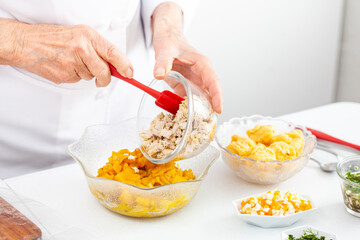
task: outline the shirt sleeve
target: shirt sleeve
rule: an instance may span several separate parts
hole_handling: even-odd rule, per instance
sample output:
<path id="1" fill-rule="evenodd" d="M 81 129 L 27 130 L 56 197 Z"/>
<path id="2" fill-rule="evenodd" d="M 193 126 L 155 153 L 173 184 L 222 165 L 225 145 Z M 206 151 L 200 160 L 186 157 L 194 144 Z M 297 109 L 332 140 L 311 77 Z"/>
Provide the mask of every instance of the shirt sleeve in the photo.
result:
<path id="1" fill-rule="evenodd" d="M 158 5 L 164 2 L 169 2 L 169 0 L 142 0 L 141 5 L 141 12 L 143 23 L 146 45 L 148 48 L 151 47 L 152 43 L 152 37 L 151 18 L 154 11 Z M 194 16 L 198 6 L 198 0 L 173 0 L 170 2 L 174 2 L 178 4 L 181 8 L 183 12 L 183 31 L 186 33 L 187 28 L 189 25 L 193 16 Z"/>

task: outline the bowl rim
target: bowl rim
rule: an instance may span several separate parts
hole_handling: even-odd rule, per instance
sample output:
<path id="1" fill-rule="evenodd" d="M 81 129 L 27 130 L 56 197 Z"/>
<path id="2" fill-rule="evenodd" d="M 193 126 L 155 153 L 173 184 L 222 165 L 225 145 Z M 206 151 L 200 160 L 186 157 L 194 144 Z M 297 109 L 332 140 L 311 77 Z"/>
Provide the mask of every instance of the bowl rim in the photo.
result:
<path id="1" fill-rule="evenodd" d="M 310 225 L 301 225 L 303 226 L 299 226 L 291 228 L 282 232 L 282 239 L 286 239 L 284 238 L 287 237 L 294 231 L 299 230 L 305 230 L 311 228 L 314 232 L 318 232 L 319 235 L 323 234 L 328 235 L 325 237 L 332 237 L 333 239 L 334 240 L 336 239 L 336 235 L 328 232 L 326 232 L 322 230 L 317 228 Z"/>
<path id="2" fill-rule="evenodd" d="M 313 151 L 316 146 L 316 138 L 311 132 L 307 130 L 305 126 L 301 125 L 293 124 L 292 122 L 286 121 L 280 118 L 276 118 L 268 116 L 256 115 L 250 115 L 252 116 L 238 117 L 234 117 L 223 123 L 218 127 L 215 136 L 215 140 L 219 148 L 239 160 L 245 159 L 256 163 L 286 163 L 299 161 L 305 157 L 310 155 Z M 310 138 L 314 140 L 314 146 L 306 153 L 304 153 L 300 156 L 293 159 L 284 161 L 274 160 L 267 161 L 261 160 L 257 160 L 247 157 L 242 157 L 229 151 L 226 147 L 224 147 L 220 144 L 218 139 L 219 129 L 226 125 L 230 125 L 235 121 L 242 121 L 250 119 L 254 119 L 257 118 L 261 118 L 258 120 L 273 120 L 282 122 L 288 124 L 295 129 L 298 129 L 307 134 Z"/>
<path id="3" fill-rule="evenodd" d="M 360 184 L 358 183 L 353 182 L 346 178 L 340 173 L 340 169 L 341 165 L 352 160 L 358 160 L 360 165 L 360 155 L 351 155 L 346 157 L 340 161 L 338 163 L 336 169 L 337 174 L 341 179 L 347 183 L 352 185 L 358 188 L 360 188 Z"/>
<path id="4" fill-rule="evenodd" d="M 317 210 L 318 208 L 318 206 L 310 196 L 306 194 L 299 194 L 299 196 L 305 199 L 310 201 L 312 208 L 307 210 L 291 214 L 283 216 L 277 216 L 261 215 L 257 215 L 245 214 L 241 213 L 237 207 L 238 206 L 237 204 L 242 201 L 251 197 L 255 197 L 255 196 L 267 193 L 269 191 L 265 192 L 264 192 L 247 196 L 239 199 L 233 200 L 232 202 L 239 217 L 240 216 L 255 218 L 266 218 L 271 219 L 269 218 L 276 219 L 284 219 L 292 217 L 297 215 L 301 215 L 313 212 Z M 276 190 L 274 189 L 275 190 L 270 190 L 272 191 Z"/>
<path id="5" fill-rule="evenodd" d="M 172 77 L 178 80 L 183 86 L 185 90 L 188 101 L 188 109 L 187 120 L 185 130 L 183 135 L 179 143 L 175 148 L 170 154 L 163 158 L 154 158 L 147 154 L 146 150 L 144 148 L 140 134 L 140 128 L 139 123 L 140 113 L 143 108 L 143 104 L 148 94 L 144 92 L 141 99 L 137 113 L 136 120 L 136 130 L 137 140 L 140 147 L 139 147 L 143 155 L 150 161 L 157 164 L 167 163 L 168 162 L 175 158 L 184 147 L 186 142 L 185 140 L 189 137 L 190 131 L 190 127 L 191 129 L 194 117 L 194 105 L 192 93 L 190 85 L 187 81 L 184 76 L 179 73 L 175 71 L 170 71 L 167 77 Z M 153 84 L 160 81 L 156 79 L 154 79 L 147 85 L 153 89 Z"/>
<path id="6" fill-rule="evenodd" d="M 199 177 L 193 180 L 179 182 L 173 183 L 157 186 L 147 188 L 134 185 L 114 180 L 110 179 L 102 178 L 90 175 L 87 171 L 86 168 L 83 163 L 70 149 L 75 145 L 82 141 L 90 130 L 97 127 L 105 127 L 118 126 L 125 122 L 129 122 L 134 120 L 136 117 L 134 118 L 130 118 L 114 124 L 96 124 L 86 127 L 80 138 L 66 147 L 66 152 L 80 165 L 82 170 L 86 177 L 96 180 L 109 181 L 114 182 L 118 184 L 122 184 L 139 189 L 140 190 L 146 190 L 146 191 L 158 189 L 159 188 L 168 186 L 176 184 L 184 184 L 188 183 L 201 182 L 207 175 L 210 168 L 218 158 L 219 158 L 220 154 L 219 150 L 215 147 L 210 145 L 206 148 L 211 148 L 216 151 L 216 156 L 210 161 L 206 167 L 202 172 Z M 179 161 L 186 161 L 189 159 L 183 159 Z"/>

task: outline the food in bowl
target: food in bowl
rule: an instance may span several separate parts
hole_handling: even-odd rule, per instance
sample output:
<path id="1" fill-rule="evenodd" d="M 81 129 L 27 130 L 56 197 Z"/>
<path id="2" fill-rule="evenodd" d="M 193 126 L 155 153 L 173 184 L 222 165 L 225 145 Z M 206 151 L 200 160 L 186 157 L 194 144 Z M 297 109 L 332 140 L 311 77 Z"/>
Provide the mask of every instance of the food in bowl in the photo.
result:
<path id="1" fill-rule="evenodd" d="M 182 208 L 190 201 L 197 189 L 198 188 L 191 188 L 187 191 L 175 193 L 175 192 L 168 191 L 158 193 L 142 193 L 133 189 L 125 188 L 115 191 L 104 191 L 103 189 L 99 191 L 97 187 L 89 185 L 90 190 L 93 194 L 105 207 L 114 212 L 120 213 L 120 214 L 133 217 L 155 217 L 164 216 L 174 212 Z M 167 197 L 161 196 L 161 194 L 166 194 L 166 192 L 171 192 Z"/>
<path id="2" fill-rule="evenodd" d="M 173 115 L 168 113 L 164 114 L 163 112 L 159 113 L 154 120 L 150 123 L 150 127 L 140 133 L 141 138 L 143 139 L 142 144 L 146 151 L 152 158 L 161 159 L 167 157 L 173 152 L 180 142 L 184 135 L 187 123 L 188 111 L 188 101 L 186 98 L 180 105 L 176 115 Z M 186 155 L 200 149 L 203 144 L 209 141 L 210 138 L 212 141 L 215 131 L 215 121 L 211 116 L 205 117 L 203 115 L 195 113 L 195 117 L 192 125 L 193 130 L 189 136 L 185 148 L 181 153 L 181 155 Z"/>
<path id="3" fill-rule="evenodd" d="M 344 200 L 347 207 L 354 211 L 358 213 L 360 213 L 360 187 L 353 187 L 355 186 L 348 185 L 344 190 L 343 194 L 344 196 Z M 345 176 L 345 178 L 354 183 L 360 185 L 360 169 L 359 172 L 353 173 L 349 170 L 348 170 Z"/>
<path id="4" fill-rule="evenodd" d="M 117 152 L 112 152 L 112 155 L 106 165 L 99 169 L 97 177 L 105 178 L 130 184 L 141 187 L 151 187 L 185 181 L 194 180 L 195 177 L 191 169 L 185 170 L 180 169 L 174 160 L 164 164 L 154 164 L 146 159 L 138 148 L 131 152 L 127 149 L 123 149 Z"/>
<path id="5" fill-rule="evenodd" d="M 175 212 L 181 209 L 194 198 L 214 161 L 219 157 L 219 152 L 217 148 L 209 146 L 197 155 L 177 162 L 179 168 L 184 170 L 191 169 L 196 179 L 151 187 L 142 187 L 109 179 L 97 177 L 99 169 L 103 167 L 109 161 L 108 159 L 114 149 L 119 149 L 128 148 L 135 149 L 138 145 L 138 133 L 135 119 L 124 120 L 115 125 L 96 125 L 87 127 L 81 138 L 67 147 L 67 152 L 79 163 L 91 192 L 95 196 L 99 203 L 108 209 L 119 214 L 135 217 L 155 217 L 164 216 Z"/>
<path id="6" fill-rule="evenodd" d="M 138 148 L 131 152 L 127 149 L 123 149 L 117 152 L 112 152 L 112 156 L 108 158 L 109 161 L 102 167 L 98 171 L 97 177 L 104 178 L 121 182 L 144 188 L 149 188 L 186 181 L 194 180 L 195 177 L 191 169 L 181 170 L 175 160 L 169 162 L 164 164 L 155 164 L 146 159 Z M 152 212 L 165 212 L 183 207 L 190 199 L 184 194 L 179 194 L 173 201 L 164 201 L 155 197 L 149 198 L 147 197 L 135 196 L 129 191 L 122 191 L 119 197 L 120 203 L 111 207 L 111 210 L 117 211 L 132 216 L 139 216 L 143 217 Z M 94 194 L 99 200 L 103 200 L 101 195 L 93 189 L 91 189 Z"/>
<path id="7" fill-rule="evenodd" d="M 299 237 L 295 237 L 294 235 L 290 234 L 288 236 L 287 240 L 325 240 L 325 236 L 320 234 L 317 232 L 312 232 L 314 231 L 310 228 L 306 230 L 304 230 L 303 234 Z M 329 239 L 332 240 L 334 239 Z"/>
<path id="8" fill-rule="evenodd" d="M 336 236 L 332 234 L 322 231 L 310 226 L 306 225 L 307 226 L 294 227 L 296 228 L 285 230 L 282 234 L 282 240 L 335 240 Z"/>
<path id="9" fill-rule="evenodd" d="M 316 144 L 316 139 L 314 135 L 303 126 L 293 124 L 284 120 L 256 115 L 248 117 L 233 118 L 219 126 L 216 133 L 215 139 L 221 151 L 221 155 L 224 162 L 241 178 L 246 181 L 259 184 L 273 184 L 281 182 L 293 176 L 305 167 Z M 267 151 L 270 145 L 269 138 L 276 142 L 283 142 L 274 144 L 272 152 L 276 153 L 284 148 L 285 144 L 292 145 L 300 156 L 287 160 L 258 160 L 264 151 Z M 275 131 L 274 133 L 270 132 L 265 141 L 265 144 L 262 143 L 256 152 L 257 156 L 250 157 L 256 134 L 252 139 L 247 136 L 247 130 L 256 128 L 257 125 L 271 125 Z M 244 139 L 240 145 L 241 150 L 239 154 L 235 154 L 227 148 L 232 141 L 234 135 L 238 135 L 238 137 Z M 262 131 L 256 131 L 257 135 L 260 139 L 263 134 L 258 134 Z M 289 158 L 285 150 L 284 159 Z M 300 136 L 295 137 L 295 134 Z M 246 154 L 243 156 L 239 155 Z"/>
<path id="10" fill-rule="evenodd" d="M 276 192 L 279 190 L 273 190 L 275 191 L 266 192 L 250 196 L 235 200 L 232 202 L 238 217 L 250 224 L 265 228 L 282 227 L 290 226 L 302 218 L 316 211 L 317 206 L 310 196 L 284 192 Z M 246 204 L 250 204 L 250 208 L 248 210 L 249 205 L 245 207 Z M 301 200 L 305 200 L 302 205 Z M 304 209 L 301 212 L 300 209 Z"/>
<path id="11" fill-rule="evenodd" d="M 307 210 L 312 209 L 312 204 L 311 206 L 310 200 L 307 200 L 299 196 L 299 194 L 288 192 L 282 192 L 278 190 L 272 190 L 274 191 L 269 191 L 263 194 L 253 196 L 242 201 L 238 207 L 239 212 L 243 214 L 257 215 L 278 216 L 285 216 Z"/>
<path id="12" fill-rule="evenodd" d="M 231 143 L 226 147 L 229 151 L 242 157 L 248 157 L 255 160 L 268 161 L 276 160 L 281 161 L 291 160 L 301 155 L 303 150 L 304 142 L 303 133 L 299 130 L 294 130 L 276 135 L 275 134 L 275 128 L 271 125 L 264 125 L 258 124 L 254 128 L 246 130 L 247 136 L 241 136 L 234 134 L 231 138 Z"/>
<path id="13" fill-rule="evenodd" d="M 350 156 L 345 158 L 340 162 L 338 163 L 337 168 L 337 173 L 341 180 L 341 188 L 345 206 L 347 211 L 351 214 L 355 216 L 360 217 L 360 155 Z"/>
<path id="14" fill-rule="evenodd" d="M 213 139 L 215 131 L 217 119 L 217 115 L 214 111 L 211 104 L 211 99 L 207 91 L 195 85 L 186 79 L 179 73 L 171 71 L 163 81 L 159 81 L 155 79 L 150 83 L 150 87 L 160 92 L 165 91 L 170 91 L 175 93 L 184 98 L 185 102 L 181 105 L 177 115 L 170 115 L 155 104 L 152 96 L 144 93 L 138 110 L 136 128 L 137 145 L 148 160 L 154 163 L 159 164 L 165 163 L 177 158 L 187 159 L 197 155 L 206 149 Z M 156 128 L 163 124 L 168 126 L 167 131 Z M 160 139 L 159 133 L 165 133 L 164 138 Z M 180 129 L 175 133 L 178 124 Z M 176 118 L 180 121 L 172 121 Z"/>

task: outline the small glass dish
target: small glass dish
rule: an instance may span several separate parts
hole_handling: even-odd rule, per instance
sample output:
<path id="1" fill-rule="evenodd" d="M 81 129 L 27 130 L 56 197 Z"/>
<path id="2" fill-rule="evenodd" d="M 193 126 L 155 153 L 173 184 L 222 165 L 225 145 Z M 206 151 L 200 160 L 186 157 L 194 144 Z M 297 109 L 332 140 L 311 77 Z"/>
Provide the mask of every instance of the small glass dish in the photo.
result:
<path id="1" fill-rule="evenodd" d="M 261 193 L 239 199 L 232 202 L 234 206 L 239 217 L 247 223 L 264 228 L 286 227 L 291 225 L 298 221 L 303 217 L 317 210 L 317 206 L 314 202 L 309 196 L 300 194 L 300 197 L 304 199 L 310 200 L 311 207 L 313 208 L 308 210 L 299 212 L 284 216 L 274 216 L 260 215 L 256 215 L 244 214 L 240 212 L 238 208 L 241 204 L 242 201 L 246 201 L 248 198 L 257 196 L 265 193 Z"/>
<path id="2" fill-rule="evenodd" d="M 305 127 L 293 124 L 283 120 L 270 117 L 266 117 L 258 115 L 239 118 L 233 118 L 219 126 L 216 133 L 215 140 L 220 148 L 223 161 L 242 179 L 249 182 L 259 184 L 275 184 L 286 180 L 293 176 L 301 170 L 302 170 L 307 163 L 316 145 L 316 138 Z M 246 130 L 250 129 L 256 126 L 258 124 L 271 125 L 275 128 L 276 134 L 290 131 L 294 129 L 298 129 L 302 131 L 305 141 L 302 155 L 292 160 L 280 161 L 275 160 L 269 161 L 264 161 L 256 160 L 246 157 L 241 157 L 231 152 L 226 148 L 231 141 L 232 135 L 237 134 L 241 136 L 246 136 Z"/>
<path id="3" fill-rule="evenodd" d="M 282 240 L 289 240 L 289 236 L 292 235 L 295 239 L 299 239 L 306 232 L 314 233 L 319 240 L 321 238 L 319 237 L 324 237 L 324 240 L 336 240 L 336 236 L 332 234 L 322 231 L 310 226 L 306 225 L 304 226 L 296 227 L 282 232 Z"/>
<path id="4" fill-rule="evenodd" d="M 344 200 L 344 202 L 347 212 L 357 217 L 360 217 L 360 184 L 349 180 L 346 176 L 348 172 L 351 174 L 360 173 L 360 155 L 350 156 L 345 158 L 340 162 L 338 163 L 337 168 L 337 173 L 340 178 L 341 184 L 341 188 Z"/>
<path id="5" fill-rule="evenodd" d="M 148 188 L 140 187 L 112 180 L 97 177 L 97 173 L 98 169 L 104 166 L 113 151 L 117 151 L 125 148 L 132 150 L 137 147 L 136 126 L 135 119 L 130 119 L 115 125 L 95 125 L 87 128 L 80 139 L 67 147 L 67 151 L 80 165 L 85 175 L 90 190 L 102 205 L 114 212 L 133 217 L 157 217 L 167 215 L 180 209 L 186 205 L 196 194 L 202 181 L 206 176 L 210 167 L 219 156 L 219 152 L 215 147 L 211 146 L 207 147 L 204 151 L 190 159 L 185 159 L 178 162 L 180 168 L 184 170 L 191 169 L 196 177 L 196 180 L 181 182 Z"/>
<path id="6" fill-rule="evenodd" d="M 181 74 L 171 71 L 167 77 L 163 80 L 158 80 L 154 79 L 148 86 L 160 92 L 166 90 L 174 92 L 188 101 L 186 124 L 182 123 L 185 129 L 181 138 L 172 138 L 173 142 L 168 141 L 161 142 L 168 146 L 165 151 L 161 151 L 159 156 L 155 156 L 153 149 L 149 150 L 149 144 L 147 145 L 144 136 L 153 136 L 147 131 L 150 127 L 153 120 L 161 113 L 165 115 L 170 114 L 161 108 L 155 105 L 155 99 L 151 96 L 145 93 L 141 100 L 137 116 L 137 128 L 138 144 L 144 156 L 153 163 L 160 164 L 168 162 L 175 158 L 189 158 L 196 155 L 205 149 L 213 139 L 215 132 L 217 120 L 217 116 L 210 103 L 209 96 L 206 92 L 185 79 Z M 165 127 L 161 125 L 160 129 L 165 131 Z M 198 124 L 201 122 L 206 123 L 205 125 Z M 205 134 L 198 134 L 199 131 Z M 158 146 L 162 144 L 153 144 Z"/>

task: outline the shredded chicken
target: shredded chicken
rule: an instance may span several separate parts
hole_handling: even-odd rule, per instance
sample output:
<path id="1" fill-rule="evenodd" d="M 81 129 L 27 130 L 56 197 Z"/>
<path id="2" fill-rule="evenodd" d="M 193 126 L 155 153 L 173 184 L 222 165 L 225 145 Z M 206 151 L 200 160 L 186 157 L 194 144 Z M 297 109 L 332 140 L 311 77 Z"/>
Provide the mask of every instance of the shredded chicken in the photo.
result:
<path id="1" fill-rule="evenodd" d="M 161 113 L 151 122 L 149 129 L 143 131 L 141 134 L 143 141 L 142 143 L 146 150 L 149 156 L 158 159 L 160 159 L 170 155 L 180 142 L 183 136 L 187 124 L 188 106 L 188 102 L 186 98 L 180 105 L 175 117 L 174 115 Z M 192 124 L 192 130 L 189 135 L 186 146 L 180 153 L 183 157 L 200 149 L 203 144 L 212 140 L 215 128 L 215 121 L 211 118 L 205 118 L 199 114 L 195 114 L 194 120 Z"/>

